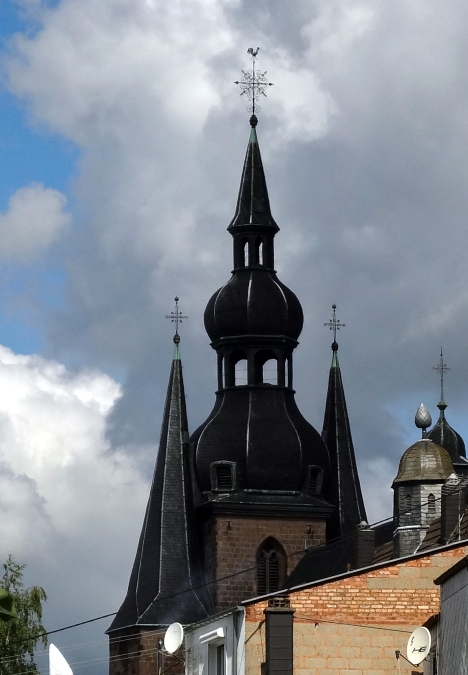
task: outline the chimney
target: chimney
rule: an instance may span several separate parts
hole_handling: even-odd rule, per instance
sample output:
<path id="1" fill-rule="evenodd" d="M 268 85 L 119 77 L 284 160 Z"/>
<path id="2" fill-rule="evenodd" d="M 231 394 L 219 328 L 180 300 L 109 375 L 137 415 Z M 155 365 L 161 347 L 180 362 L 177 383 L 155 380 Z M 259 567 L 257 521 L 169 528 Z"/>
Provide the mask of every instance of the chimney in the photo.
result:
<path id="1" fill-rule="evenodd" d="M 279 597 L 271 598 L 268 602 L 268 606 L 264 611 L 265 617 L 266 639 L 266 659 L 265 668 L 261 670 L 267 675 L 293 675 L 293 617 L 295 610 L 290 607 L 289 597 L 283 597 Z"/>
<path id="2" fill-rule="evenodd" d="M 371 529 L 366 522 L 362 522 L 358 527 L 354 534 L 353 549 L 353 563 L 354 569 L 359 569 L 371 565 L 373 560 L 375 544 L 375 530 Z"/>

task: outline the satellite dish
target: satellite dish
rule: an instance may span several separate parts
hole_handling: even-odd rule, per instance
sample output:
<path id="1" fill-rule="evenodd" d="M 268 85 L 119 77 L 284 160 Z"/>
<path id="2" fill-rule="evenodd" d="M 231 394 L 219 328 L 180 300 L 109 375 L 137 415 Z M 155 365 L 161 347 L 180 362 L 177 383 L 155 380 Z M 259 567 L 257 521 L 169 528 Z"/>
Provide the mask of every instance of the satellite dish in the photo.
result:
<path id="1" fill-rule="evenodd" d="M 414 665 L 419 665 L 428 655 L 431 645 L 431 636 L 429 630 L 424 627 L 420 627 L 414 630 L 409 639 L 407 645 L 407 657 L 409 662 Z"/>
<path id="2" fill-rule="evenodd" d="M 57 647 L 51 643 L 49 647 L 49 675 L 73 675 L 72 669 L 70 667 L 68 663 Z"/>
<path id="3" fill-rule="evenodd" d="M 164 636 L 164 646 L 166 651 L 171 654 L 175 653 L 181 645 L 184 637 L 184 632 L 183 628 L 181 624 L 176 622 L 170 625 L 167 629 Z"/>

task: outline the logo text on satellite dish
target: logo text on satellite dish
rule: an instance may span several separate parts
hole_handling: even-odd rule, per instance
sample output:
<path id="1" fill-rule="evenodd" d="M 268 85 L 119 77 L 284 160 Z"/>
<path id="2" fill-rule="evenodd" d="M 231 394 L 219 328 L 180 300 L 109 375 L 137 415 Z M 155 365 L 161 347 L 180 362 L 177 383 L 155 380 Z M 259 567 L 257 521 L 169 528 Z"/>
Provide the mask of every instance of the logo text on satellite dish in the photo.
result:
<path id="1" fill-rule="evenodd" d="M 407 658 L 410 663 L 414 665 L 418 665 L 425 659 L 429 652 L 431 645 L 431 636 L 429 630 L 424 627 L 419 627 L 412 633 L 408 641 L 407 648 Z"/>

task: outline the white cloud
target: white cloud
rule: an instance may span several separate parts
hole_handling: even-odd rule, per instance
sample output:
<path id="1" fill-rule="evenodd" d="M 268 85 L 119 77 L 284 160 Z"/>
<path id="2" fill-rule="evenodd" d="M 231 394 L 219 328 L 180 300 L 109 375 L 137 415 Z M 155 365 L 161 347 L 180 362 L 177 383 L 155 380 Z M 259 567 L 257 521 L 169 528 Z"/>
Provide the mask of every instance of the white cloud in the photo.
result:
<path id="1" fill-rule="evenodd" d="M 33 183 L 28 186 L 18 189 L 10 198 L 7 211 L 0 214 L 0 257 L 7 261 L 16 259 L 25 260 L 32 258 L 48 249 L 53 242 L 65 231 L 71 220 L 70 214 L 65 211 L 67 201 L 65 196 L 57 190 L 45 187 L 39 183 Z"/>
<path id="2" fill-rule="evenodd" d="M 72 606 L 77 596 L 77 588 L 81 588 L 79 615 L 89 618 L 100 613 L 113 611 L 121 603 L 124 584 L 114 593 L 113 580 L 102 583 L 116 564 L 121 568 L 123 577 L 129 574 L 138 534 L 135 523 L 141 521 L 148 494 L 148 483 L 142 477 L 132 456 L 132 448 L 111 448 L 106 438 L 106 427 L 108 416 L 122 392 L 120 386 L 108 376 L 98 371 L 85 370 L 73 373 L 60 364 L 35 355 L 18 355 L 0 345 L 0 539 L 2 556 L 12 553 L 18 561 L 28 563 L 28 576 L 36 583 L 44 586 L 49 596 L 46 614 L 54 616 L 54 623 L 74 617 Z M 114 545 L 125 540 L 132 542 L 128 548 Z M 66 618 L 59 619 L 65 610 Z"/>

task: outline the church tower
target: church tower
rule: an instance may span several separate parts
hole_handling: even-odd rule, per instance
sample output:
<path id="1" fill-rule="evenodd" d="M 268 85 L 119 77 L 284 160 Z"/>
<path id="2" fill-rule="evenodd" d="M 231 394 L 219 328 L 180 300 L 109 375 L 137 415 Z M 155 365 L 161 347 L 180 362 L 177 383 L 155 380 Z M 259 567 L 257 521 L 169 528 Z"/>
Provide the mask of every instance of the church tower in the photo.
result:
<path id="1" fill-rule="evenodd" d="M 329 478 L 329 453 L 320 435 L 304 418 L 296 405 L 293 384 L 293 356 L 303 324 L 302 308 L 295 294 L 278 279 L 274 266 L 274 237 L 280 229 L 272 216 L 256 130 L 257 118 L 252 114 L 250 135 L 243 170 L 235 215 L 227 229 L 233 238 L 233 271 L 230 280 L 211 297 L 205 310 L 205 327 L 217 354 L 218 386 L 215 405 L 208 419 L 196 430 L 191 439 L 195 463 L 195 476 L 200 495 L 196 510 L 203 544 L 207 581 L 211 583 L 213 600 L 217 611 L 233 605 L 242 599 L 277 590 L 308 547 L 325 542 L 325 525 L 334 508 L 322 497 Z"/>
<path id="2" fill-rule="evenodd" d="M 126 597 L 108 632 L 110 639 L 110 675 L 148 675 L 158 671 L 159 640 L 171 622 L 192 623 L 234 606 L 244 599 L 278 591 L 307 549 L 327 543 L 327 521 L 339 536 L 365 520 L 336 348 L 333 354 L 324 431 L 333 459 L 321 435 L 302 415 L 295 402 L 293 358 L 303 324 L 303 311 L 297 296 L 279 280 L 274 266 L 275 236 L 280 230 L 272 215 L 257 134 L 255 109 L 250 119 L 250 132 L 234 217 L 227 228 L 233 243 L 233 267 L 231 279 L 208 301 L 204 317 L 205 327 L 217 358 L 217 388 L 213 410 L 189 439 L 177 324 L 181 317 L 177 303 L 173 316 L 176 323 L 175 348 L 167 393 L 159 448 L 150 496 Z M 250 95 L 253 109 L 265 76 L 255 70 L 255 53 L 250 49 L 254 62 L 252 71 L 244 72 L 243 93 Z M 336 508 L 341 499 L 346 501 L 344 509 Z"/>

